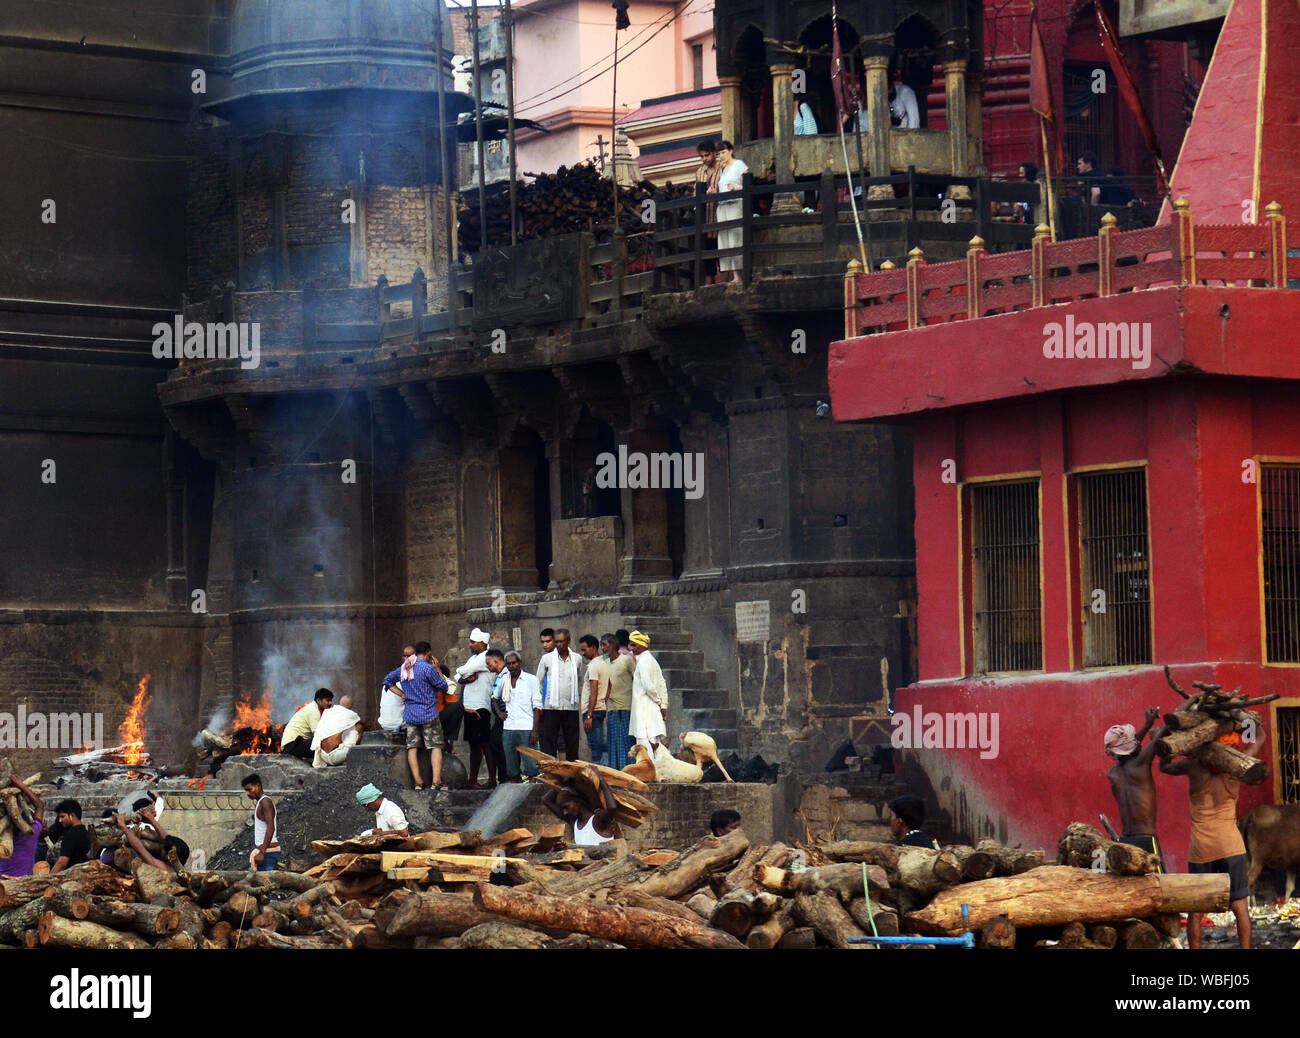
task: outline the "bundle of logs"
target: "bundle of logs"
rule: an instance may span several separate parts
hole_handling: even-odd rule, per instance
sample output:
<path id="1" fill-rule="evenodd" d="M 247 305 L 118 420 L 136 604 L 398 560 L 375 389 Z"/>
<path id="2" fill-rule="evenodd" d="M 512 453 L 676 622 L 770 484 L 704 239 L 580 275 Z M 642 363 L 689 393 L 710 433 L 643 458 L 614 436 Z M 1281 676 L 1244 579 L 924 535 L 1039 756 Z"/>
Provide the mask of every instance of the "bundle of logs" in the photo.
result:
<path id="1" fill-rule="evenodd" d="M 658 811 L 657 806 L 643 794 L 649 793 L 649 786 L 635 775 L 601 765 L 584 762 L 561 761 L 531 747 L 521 746 L 518 751 L 534 760 L 540 772 L 540 782 L 555 789 L 569 791 L 579 796 L 593 812 L 606 807 L 599 785 L 592 778 L 590 773 L 593 768 L 608 784 L 618 805 L 615 816 L 619 824 L 638 828 L 644 823 L 646 815 Z"/>
<path id="2" fill-rule="evenodd" d="M 517 206 L 521 225 L 519 240 L 529 240 L 569 233 L 609 228 L 613 209 L 613 189 L 592 160 L 570 166 L 560 166 L 555 173 L 525 174 L 534 178 L 531 182 L 519 182 L 516 190 Z M 642 203 L 653 196 L 655 186 L 647 180 L 634 186 L 619 188 L 618 225 L 627 234 L 651 230 L 642 219 Z M 489 245 L 494 248 L 510 245 L 510 210 L 508 193 L 500 192 L 487 197 L 486 208 Z M 464 197 L 458 215 L 460 240 L 475 249 L 480 240 L 480 212 L 476 195 Z"/>
<path id="3" fill-rule="evenodd" d="M 32 804 L 12 782 L 12 768 L 7 758 L 0 758 L 0 859 L 7 860 L 12 857 L 15 837 L 23 835 L 30 836 L 34 832 L 32 824 L 35 817 Z M 23 784 L 38 793 L 46 791 L 36 785 L 42 776 L 38 773 L 26 779 Z"/>
<path id="4" fill-rule="evenodd" d="M 1247 709 L 1277 699 L 1278 693 L 1247 699 L 1239 687 L 1231 693 L 1225 693 L 1220 685 L 1196 681 L 1192 684 L 1199 692 L 1192 696 L 1176 684 L 1167 665 L 1165 671 L 1167 683 L 1185 700 L 1175 711 L 1164 715 L 1164 730 L 1155 737 L 1156 752 L 1165 758 L 1192 756 L 1208 767 L 1251 785 L 1256 785 L 1266 780 L 1270 773 L 1266 763 L 1218 740 L 1227 734 L 1246 732 L 1248 736 L 1262 731 L 1260 714 Z"/>

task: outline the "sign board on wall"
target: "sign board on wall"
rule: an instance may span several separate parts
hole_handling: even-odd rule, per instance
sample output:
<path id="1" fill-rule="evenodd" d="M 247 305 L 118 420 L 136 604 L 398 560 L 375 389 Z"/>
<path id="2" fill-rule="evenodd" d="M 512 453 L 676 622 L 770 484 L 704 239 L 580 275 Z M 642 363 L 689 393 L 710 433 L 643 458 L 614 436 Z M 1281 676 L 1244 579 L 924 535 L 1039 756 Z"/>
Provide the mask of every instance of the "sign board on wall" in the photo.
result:
<path id="1" fill-rule="evenodd" d="M 735 606 L 737 641 L 741 643 L 752 642 L 764 642 L 769 640 L 771 624 L 770 613 L 770 601 L 766 600 L 745 602 L 737 602 Z"/>

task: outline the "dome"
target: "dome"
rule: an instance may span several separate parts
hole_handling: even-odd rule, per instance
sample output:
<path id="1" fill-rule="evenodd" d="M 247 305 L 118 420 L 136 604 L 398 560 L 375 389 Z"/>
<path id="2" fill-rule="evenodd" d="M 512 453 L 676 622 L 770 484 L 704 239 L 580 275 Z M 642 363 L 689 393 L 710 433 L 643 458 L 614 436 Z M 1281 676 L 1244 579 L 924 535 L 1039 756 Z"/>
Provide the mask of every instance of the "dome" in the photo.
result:
<path id="1" fill-rule="evenodd" d="M 231 100 L 270 94 L 295 94 L 328 90 L 357 89 L 422 92 L 436 90 L 435 29 L 433 9 L 443 5 L 404 0 L 237 0 L 231 26 Z M 443 72 L 450 90 L 449 61 L 454 45 L 449 11 L 443 7 Z"/>

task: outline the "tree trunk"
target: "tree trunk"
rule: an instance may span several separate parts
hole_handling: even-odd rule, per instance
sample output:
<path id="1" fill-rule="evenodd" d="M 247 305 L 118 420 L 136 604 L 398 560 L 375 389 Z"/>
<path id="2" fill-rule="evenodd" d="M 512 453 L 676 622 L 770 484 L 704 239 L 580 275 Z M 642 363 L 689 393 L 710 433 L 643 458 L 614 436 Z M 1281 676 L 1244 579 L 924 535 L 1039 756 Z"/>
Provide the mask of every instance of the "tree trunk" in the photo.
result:
<path id="1" fill-rule="evenodd" d="M 1153 854 L 1135 846 L 1110 840 L 1099 830 L 1083 823 L 1076 822 L 1069 825 L 1063 833 L 1058 844 L 1057 864 L 1092 869 L 1099 860 L 1105 862 L 1107 871 L 1117 875 L 1139 875 L 1152 874 L 1159 871 L 1159 859 Z"/>
<path id="2" fill-rule="evenodd" d="M 18 943 L 23 932 L 34 929 L 43 915 L 52 908 L 52 893 L 26 901 L 6 910 L 0 916 L 0 943 Z"/>
<path id="3" fill-rule="evenodd" d="M 51 910 L 41 916 L 37 929 L 40 946 L 88 949 L 142 949 L 152 947 L 148 941 L 136 935 L 122 932 L 90 921 L 67 920 Z"/>
<path id="4" fill-rule="evenodd" d="M 699 922 L 699 916 L 686 903 L 646 894 L 634 887 L 613 893 L 608 903 L 656 911 L 694 922 Z"/>
<path id="5" fill-rule="evenodd" d="M 1151 950 L 1160 948 L 1162 943 L 1161 934 L 1147 921 L 1135 919 L 1130 919 L 1117 922 L 1115 927 L 1122 946 L 1127 949 Z"/>
<path id="6" fill-rule="evenodd" d="M 1006 915 L 998 915 L 989 920 L 981 929 L 977 936 L 977 946 L 982 948 L 997 949 L 1014 949 L 1016 944 L 1016 928 Z"/>
<path id="7" fill-rule="evenodd" d="M 850 947 L 847 942 L 849 937 L 864 936 L 864 932 L 854 921 L 835 894 L 824 889 L 814 893 L 799 893 L 795 899 L 795 910 L 800 919 L 826 941 L 836 948 Z"/>
<path id="8" fill-rule="evenodd" d="M 743 830 L 736 829 L 722 838 L 707 836 L 671 863 L 660 867 L 644 877 L 637 877 L 627 882 L 620 890 L 634 886 L 642 893 L 671 899 L 690 892 L 706 882 L 710 872 L 733 861 L 742 855 L 749 846 L 748 839 Z"/>
<path id="9" fill-rule="evenodd" d="M 1201 722 L 1191 727 L 1169 732 L 1154 741 L 1156 750 L 1159 755 L 1166 758 L 1186 755 L 1205 743 L 1211 742 L 1220 736 L 1235 730 L 1235 723 L 1230 720 L 1219 720 L 1205 716 Z"/>
<path id="10" fill-rule="evenodd" d="M 783 906 L 765 920 L 754 925 L 749 931 L 746 942 L 748 948 L 758 950 L 774 949 L 780 941 L 795 925 L 794 911 L 786 903 Z"/>
<path id="11" fill-rule="evenodd" d="M 869 910 L 866 898 L 856 897 L 847 903 L 848 912 L 865 934 L 873 934 L 872 921 L 875 925 L 874 933 L 878 936 L 896 936 L 900 933 L 898 912 L 895 910 L 872 903 Z"/>
<path id="12" fill-rule="evenodd" d="M 461 936 L 460 947 L 465 948 L 510 949 L 539 949 L 551 938 L 539 931 L 506 922 L 488 922 L 474 925 Z"/>
<path id="13" fill-rule="evenodd" d="M 1193 754 L 1201 763 L 1226 774 L 1248 785 L 1258 785 L 1266 780 L 1270 773 L 1268 765 L 1262 760 L 1248 755 L 1232 747 L 1216 742 L 1210 742 L 1197 749 Z"/>
<path id="14" fill-rule="evenodd" d="M 474 901 L 480 908 L 546 928 L 583 933 L 635 947 L 739 949 L 745 947 L 731 935 L 688 920 L 641 909 L 603 906 L 537 895 L 530 895 L 486 884 L 477 884 Z M 713 841 L 719 845 L 741 831 L 737 830 L 722 841 Z M 735 853 L 733 857 L 743 853 L 746 842 Z"/>
<path id="15" fill-rule="evenodd" d="M 384 931 L 389 938 L 410 939 L 418 936 L 437 937 L 459 936 L 472 927 L 487 922 L 507 921 L 503 916 L 484 911 L 476 906 L 472 896 L 431 891 L 411 892 Z"/>
<path id="16" fill-rule="evenodd" d="M 701 890 L 686 901 L 686 905 L 689 909 L 706 922 L 712 917 L 712 913 L 718 899 L 713 896 L 711 892 Z"/>
<path id="17" fill-rule="evenodd" d="M 1224 874 L 1172 875 L 1119 877 L 1066 866 L 1045 866 L 1017 876 L 994 878 L 940 892 L 927 907 L 906 916 L 906 928 L 924 935 L 957 935 L 963 932 L 960 905 L 970 905 L 970 928 L 978 930 L 996 915 L 1005 914 L 1017 927 L 1062 925 L 1079 920 L 1104 922 L 1165 912 L 1225 910 L 1228 903 L 1228 882 Z"/>
<path id="18" fill-rule="evenodd" d="M 801 893 L 815 893 L 825 890 L 834 892 L 844 901 L 863 896 L 864 870 L 872 896 L 888 890 L 890 886 L 885 870 L 878 866 L 855 863 L 841 863 L 792 871 L 788 871 L 765 865 L 755 867 L 755 880 L 761 888 L 786 897 Z M 928 876 L 933 883 L 938 883 L 931 872 Z M 940 853 L 930 850 L 931 856 Z"/>

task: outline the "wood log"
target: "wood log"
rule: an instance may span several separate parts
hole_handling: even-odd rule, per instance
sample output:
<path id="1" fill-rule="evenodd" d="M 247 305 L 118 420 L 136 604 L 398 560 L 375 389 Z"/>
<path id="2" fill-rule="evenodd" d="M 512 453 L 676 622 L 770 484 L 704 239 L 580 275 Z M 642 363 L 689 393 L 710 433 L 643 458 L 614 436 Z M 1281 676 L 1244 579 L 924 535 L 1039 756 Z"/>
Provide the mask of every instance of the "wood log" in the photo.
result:
<path id="1" fill-rule="evenodd" d="M 612 894 L 608 903 L 652 910 L 696 922 L 700 919 L 699 915 L 685 903 L 647 894 L 635 888 L 630 888 Z"/>
<path id="2" fill-rule="evenodd" d="M 980 840 L 975 850 L 988 854 L 994 859 L 994 876 L 1010 876 L 1017 875 L 1042 866 L 1045 860 L 1045 852 L 1041 850 L 1028 850 L 1005 847 L 990 839 Z"/>
<path id="3" fill-rule="evenodd" d="M 152 947 L 156 949 L 183 950 L 192 950 L 200 947 L 200 943 L 196 941 L 183 931 L 179 931 L 171 935 L 160 939 L 154 942 Z"/>
<path id="4" fill-rule="evenodd" d="M 793 908 L 787 902 L 780 908 L 766 919 L 756 923 L 748 932 L 746 943 L 748 948 L 758 950 L 768 950 L 776 947 L 781 940 L 796 924 Z"/>
<path id="5" fill-rule="evenodd" d="M 1117 921 L 1115 928 L 1120 942 L 1125 949 L 1151 950 L 1160 948 L 1162 944 L 1161 934 L 1147 921 L 1136 919 Z"/>
<path id="6" fill-rule="evenodd" d="M 1116 946 L 1118 935 L 1116 928 L 1105 924 L 1095 923 L 1085 925 L 1088 939 L 1102 948 L 1110 949 Z"/>
<path id="7" fill-rule="evenodd" d="M 442 937 L 459 936 L 472 927 L 486 922 L 503 921 L 503 916 L 479 909 L 471 895 L 451 894 L 431 890 L 411 893 L 403 902 L 384 931 L 387 937 L 399 939 L 410 939 L 416 937 Z M 376 917 L 381 914 L 377 908 Z"/>
<path id="8" fill-rule="evenodd" d="M 750 889 L 753 882 L 753 870 L 769 849 L 769 845 L 751 845 L 738 860 L 724 878 L 724 886 L 727 891 L 743 888 Z"/>
<path id="9" fill-rule="evenodd" d="M 815 893 L 799 893 L 795 899 L 795 914 L 820 937 L 833 947 L 840 948 L 849 947 L 847 938 L 865 935 L 834 893 L 828 890 L 821 890 Z"/>
<path id="10" fill-rule="evenodd" d="M 1138 875 L 1153 874 L 1160 871 L 1160 860 L 1158 856 L 1139 847 L 1121 842 L 1110 842 L 1105 851 L 1108 872 L 1118 875 Z"/>
<path id="11" fill-rule="evenodd" d="M 832 891 L 844 901 L 863 896 L 864 865 L 857 863 L 838 863 L 792 871 L 761 864 L 755 867 L 755 881 L 761 888 L 787 898 L 799 893 L 814 893 L 825 890 Z M 890 885 L 886 871 L 878 865 L 865 865 L 865 872 L 870 893 L 875 896 L 887 891 Z"/>
<path id="12" fill-rule="evenodd" d="M 1186 755 L 1208 742 L 1212 742 L 1220 736 L 1235 730 L 1235 722 L 1229 719 L 1219 719 L 1202 715 L 1200 722 L 1192 726 L 1168 731 L 1154 740 L 1156 752 L 1161 756 L 1166 758 Z"/>
<path id="13" fill-rule="evenodd" d="M 265 929 L 249 929 L 240 935 L 240 947 L 247 948 L 314 949 L 339 949 L 343 946 L 335 939 L 327 935 L 297 936 L 282 935 Z"/>
<path id="14" fill-rule="evenodd" d="M 755 895 L 746 890 L 740 889 L 729 892 L 716 902 L 709 921 L 710 926 L 731 934 L 740 940 L 744 940 L 758 919 L 754 908 Z"/>
<path id="15" fill-rule="evenodd" d="M 143 949 L 151 947 L 150 942 L 137 935 L 124 932 L 86 920 L 68 920 L 51 910 L 42 915 L 36 929 L 40 946 L 85 949 Z"/>
<path id="16" fill-rule="evenodd" d="M 542 948 L 550 938 L 547 934 L 509 922 L 494 921 L 482 923 L 470 928 L 461 936 L 460 947 L 467 948 L 510 949 L 535 949 Z"/>
<path id="17" fill-rule="evenodd" d="M 447 850 L 454 848 L 471 849 L 479 846 L 482 842 L 481 833 L 477 830 L 444 833 L 435 831 L 419 834 L 414 837 L 414 849 L 430 851 Z"/>
<path id="18" fill-rule="evenodd" d="M 46 912 L 51 910 L 52 892 L 36 897 L 9 908 L 0 915 L 0 943 L 18 943 L 23 933 L 36 927 L 40 919 Z"/>
<path id="19" fill-rule="evenodd" d="M 1177 911 L 1222 911 L 1227 907 L 1228 883 L 1224 874 L 1168 875 L 1121 877 L 1065 866 L 1045 866 L 1017 876 L 998 877 L 942 891 L 923 909 L 907 914 L 904 928 L 921 935 L 956 935 L 964 931 L 959 907 L 964 903 L 970 905 L 970 926 L 978 931 L 997 914 L 1005 914 L 1017 927 L 1062 925 L 1079 920 L 1103 922 Z"/>
<path id="20" fill-rule="evenodd" d="M 991 877 L 994 873 L 996 863 L 991 855 L 983 851 L 979 851 L 972 847 L 959 845 L 946 848 L 956 856 L 962 870 L 962 882 L 972 882 Z"/>
<path id="21" fill-rule="evenodd" d="M 16 796 L 8 795 L 3 798 L 6 813 L 14 829 L 19 833 L 26 836 L 33 836 L 34 830 L 25 817 Z"/>
<path id="22" fill-rule="evenodd" d="M 1085 926 L 1082 922 L 1074 921 L 1063 927 L 1059 940 L 1053 947 L 1064 950 L 1077 950 L 1081 949 L 1100 950 L 1104 947 L 1088 939 Z"/>
<path id="23" fill-rule="evenodd" d="M 710 891 L 699 891 L 685 902 L 687 908 L 707 922 L 711 917 L 718 900 Z"/>
<path id="24" fill-rule="evenodd" d="M 1216 742 L 1209 742 L 1196 749 L 1193 754 L 1202 764 L 1221 772 L 1248 785 L 1257 785 L 1265 781 L 1270 775 L 1269 767 L 1263 760 L 1250 756 L 1232 747 Z"/>
<path id="25" fill-rule="evenodd" d="M 810 927 L 799 927 L 790 930 L 782 937 L 777 946 L 778 950 L 788 950 L 811 949 L 816 948 L 816 931 Z"/>
<path id="26" fill-rule="evenodd" d="M 48 899 L 49 908 L 65 918 L 76 920 L 84 920 L 90 915 L 91 907 L 90 903 L 79 888 L 71 884 L 68 884 L 54 888 Z"/>
<path id="27" fill-rule="evenodd" d="M 1111 840 L 1095 827 L 1076 822 L 1070 824 L 1063 833 L 1058 843 L 1057 864 L 1093 869 L 1098 861 L 1107 865 L 1105 870 L 1118 875 L 1145 875 L 1160 871 L 1158 856 L 1135 846 Z"/>
<path id="28" fill-rule="evenodd" d="M 866 898 L 858 897 L 847 902 L 846 906 L 851 916 L 865 934 L 872 934 L 874 921 L 874 934 L 878 936 L 897 936 L 900 932 L 898 914 L 896 910 L 872 902 L 869 907 Z"/>
<path id="29" fill-rule="evenodd" d="M 281 915 L 272 909 L 266 909 L 253 916 L 249 922 L 250 927 L 270 930 L 278 932 L 284 925 Z M 314 924 L 307 932 L 314 932 L 320 928 Z"/>
<path id="30" fill-rule="evenodd" d="M 12 829 L 12 825 L 7 816 L 0 816 L 0 860 L 8 860 L 12 857 L 14 846 L 14 835 Z"/>
<path id="31" fill-rule="evenodd" d="M 986 922 L 976 935 L 977 947 L 995 949 L 1014 949 L 1016 945 L 1016 927 L 1006 915 L 997 915 Z"/>
<path id="32" fill-rule="evenodd" d="M 475 890 L 475 903 L 480 908 L 549 929 L 558 929 L 582 933 L 634 947 L 739 949 L 745 947 L 731 935 L 689 920 L 643 909 L 597 905 L 539 895 L 532 895 L 479 883 Z M 733 857 L 744 852 L 741 845 Z"/>
<path id="33" fill-rule="evenodd" d="M 85 918 L 92 922 L 118 930 L 132 930 L 148 937 L 168 936 L 180 929 L 181 915 L 177 908 L 129 902 L 98 896 L 85 901 L 86 915 L 72 918 Z M 55 911 L 59 911 L 57 896 L 54 903 Z"/>
<path id="34" fill-rule="evenodd" d="M 130 867 L 139 900 L 147 902 L 156 901 L 165 902 L 171 898 L 181 894 L 184 889 L 173 872 L 147 863 L 137 858 L 132 860 Z"/>
<path id="35" fill-rule="evenodd" d="M 571 949 L 578 950 L 626 950 L 626 946 L 615 942 L 582 934 L 571 934 L 563 938 L 548 938 L 542 947 L 546 949 L 557 950 Z"/>
<path id="36" fill-rule="evenodd" d="M 253 918 L 258 915 L 260 910 L 257 897 L 253 894 L 243 890 L 237 890 L 225 901 L 223 909 L 223 916 L 233 927 L 240 929 L 251 926 Z"/>
<path id="37" fill-rule="evenodd" d="M 1181 936 L 1183 927 L 1181 914 L 1176 912 L 1169 913 L 1159 913 L 1147 918 L 1146 921 L 1162 935 L 1175 939 Z"/>
<path id="38" fill-rule="evenodd" d="M 230 923 L 222 920 L 212 925 L 207 935 L 213 940 L 224 943 L 228 943 L 230 937 L 233 929 Z"/>
<path id="39" fill-rule="evenodd" d="M 593 889 L 603 887 L 612 887 L 626 882 L 643 870 L 642 862 L 634 856 L 629 855 L 597 866 L 590 867 L 570 876 L 556 876 L 548 881 L 548 892 L 556 896 L 572 896 Z"/>
<path id="40" fill-rule="evenodd" d="M 0 880 L 0 912 L 43 895 L 53 887 L 69 883 L 79 886 L 83 893 L 115 895 L 129 900 L 134 899 L 134 885 L 131 878 L 104 864 L 97 859 L 69 868 L 58 874 Z"/>
<path id="41" fill-rule="evenodd" d="M 707 836 L 673 862 L 643 876 L 637 876 L 627 881 L 624 886 L 636 885 L 642 893 L 671 899 L 693 891 L 707 880 L 709 873 L 738 859 L 750 845 L 743 830 L 736 829 L 722 838 Z"/>

